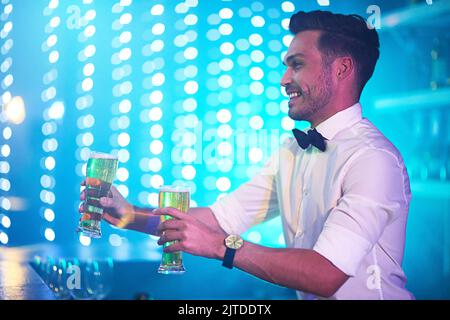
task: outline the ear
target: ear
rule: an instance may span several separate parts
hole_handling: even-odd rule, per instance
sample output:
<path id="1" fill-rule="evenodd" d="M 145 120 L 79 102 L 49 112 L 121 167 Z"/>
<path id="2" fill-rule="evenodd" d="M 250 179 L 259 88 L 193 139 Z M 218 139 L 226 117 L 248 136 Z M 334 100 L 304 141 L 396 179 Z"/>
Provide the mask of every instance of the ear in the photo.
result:
<path id="1" fill-rule="evenodd" d="M 337 81 L 341 81 L 347 78 L 355 72 L 355 66 L 352 57 L 346 56 L 342 56 L 344 57 L 340 57 L 336 58 L 334 62 L 336 67 L 336 71 L 335 73 Z"/>

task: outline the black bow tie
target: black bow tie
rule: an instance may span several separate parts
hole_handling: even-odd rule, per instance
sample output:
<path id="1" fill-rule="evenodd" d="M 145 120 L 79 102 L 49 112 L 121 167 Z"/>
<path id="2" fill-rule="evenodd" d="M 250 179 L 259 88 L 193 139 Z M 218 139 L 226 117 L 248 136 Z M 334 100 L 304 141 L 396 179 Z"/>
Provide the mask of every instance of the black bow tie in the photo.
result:
<path id="1" fill-rule="evenodd" d="M 315 147 L 321 151 L 325 151 L 326 148 L 325 139 L 320 133 L 315 130 L 317 129 L 312 129 L 305 133 L 304 132 L 297 129 L 293 129 L 292 131 L 299 145 L 302 149 L 306 149 L 311 145 L 315 146 Z"/>

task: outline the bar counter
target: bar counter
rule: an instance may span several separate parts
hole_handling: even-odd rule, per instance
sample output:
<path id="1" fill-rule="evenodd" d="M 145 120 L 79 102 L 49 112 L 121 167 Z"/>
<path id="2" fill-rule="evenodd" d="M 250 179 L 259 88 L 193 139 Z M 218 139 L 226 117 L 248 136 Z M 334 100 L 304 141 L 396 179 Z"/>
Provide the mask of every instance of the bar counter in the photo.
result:
<path id="1" fill-rule="evenodd" d="M 130 300 L 142 299 L 159 300 L 211 300 L 246 299 L 250 300 L 295 299 L 295 291 L 274 285 L 247 274 L 235 268 L 231 270 L 221 267 L 221 261 L 207 259 L 186 254 L 182 255 L 187 272 L 182 275 L 162 275 L 157 273 L 161 255 L 160 248 L 148 241 L 138 245 L 125 244 L 119 247 L 96 244 L 86 247 L 80 245 L 64 246 L 53 244 L 44 244 L 22 247 L 0 248 L 0 300 L 12 300 L 95 299 Z M 71 263 L 77 263 L 81 271 L 81 281 L 74 278 L 74 274 L 66 272 Z M 72 284 L 81 286 L 81 290 L 68 290 Z"/>

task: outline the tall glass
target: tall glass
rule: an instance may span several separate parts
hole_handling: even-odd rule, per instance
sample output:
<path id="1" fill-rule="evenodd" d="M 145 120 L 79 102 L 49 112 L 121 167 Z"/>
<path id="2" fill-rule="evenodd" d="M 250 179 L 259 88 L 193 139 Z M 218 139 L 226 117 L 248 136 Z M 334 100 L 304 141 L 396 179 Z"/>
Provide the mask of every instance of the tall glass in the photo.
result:
<path id="1" fill-rule="evenodd" d="M 112 183 L 115 178 L 118 164 L 118 157 L 104 153 L 92 152 L 87 164 L 86 173 L 86 198 L 82 206 L 83 210 L 77 230 L 84 235 L 94 238 L 101 238 L 101 224 L 103 209 L 99 202 L 99 199 L 108 195 Z"/>
<path id="2" fill-rule="evenodd" d="M 188 186 L 162 186 L 159 190 L 159 208 L 170 207 L 175 208 L 184 213 L 188 212 L 190 201 L 190 195 Z M 185 272 L 182 259 L 182 252 L 166 253 L 163 252 L 162 258 L 158 273 L 167 274 L 181 274 Z M 163 215 L 161 218 L 161 222 L 174 218 Z M 164 248 L 174 243 L 175 242 L 168 242 L 163 245 Z"/>

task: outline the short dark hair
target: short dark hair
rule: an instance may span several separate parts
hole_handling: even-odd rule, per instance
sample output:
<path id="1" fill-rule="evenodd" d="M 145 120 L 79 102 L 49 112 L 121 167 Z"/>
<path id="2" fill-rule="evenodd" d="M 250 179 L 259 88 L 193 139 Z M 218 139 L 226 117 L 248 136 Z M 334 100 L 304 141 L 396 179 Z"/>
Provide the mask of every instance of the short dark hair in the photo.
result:
<path id="1" fill-rule="evenodd" d="M 318 48 L 327 64 L 332 62 L 335 58 L 346 55 L 351 56 L 354 60 L 356 67 L 358 86 L 360 94 L 369 79 L 370 79 L 374 71 L 376 63 L 379 57 L 379 38 L 375 28 L 369 28 L 365 20 L 361 16 L 353 14 L 349 15 L 337 14 L 327 11 L 315 10 L 317 11 L 306 12 L 300 11 L 296 13 L 291 17 L 289 25 L 289 30 L 294 34 L 304 31 L 313 30 L 322 31 L 318 43 Z"/>

